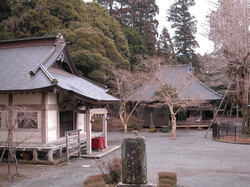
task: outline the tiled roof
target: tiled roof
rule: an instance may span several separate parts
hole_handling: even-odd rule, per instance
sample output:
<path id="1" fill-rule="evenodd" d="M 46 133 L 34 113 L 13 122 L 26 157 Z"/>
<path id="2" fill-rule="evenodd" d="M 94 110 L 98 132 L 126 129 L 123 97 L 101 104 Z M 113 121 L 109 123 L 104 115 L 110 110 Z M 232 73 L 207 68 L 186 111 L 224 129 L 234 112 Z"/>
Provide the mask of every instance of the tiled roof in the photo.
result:
<path id="1" fill-rule="evenodd" d="M 116 101 L 117 99 L 110 95 L 104 92 L 106 90 L 82 78 L 71 74 L 65 71 L 60 69 L 50 68 L 49 71 L 52 76 L 52 77 L 56 78 L 58 82 L 57 85 L 62 88 L 66 90 L 72 91 L 79 94 L 95 100 L 102 101 Z"/>
<path id="2" fill-rule="evenodd" d="M 219 100 L 221 99 L 221 95 L 211 89 L 200 81 L 195 77 L 194 77 L 192 73 L 192 69 L 191 65 L 177 65 L 175 66 L 162 66 L 160 71 L 157 74 L 157 78 L 154 80 L 146 83 L 136 91 L 133 95 L 133 100 L 149 101 L 153 100 L 154 95 L 159 91 L 160 87 L 164 85 L 164 86 L 167 85 L 177 90 L 178 94 L 178 98 L 182 99 L 183 100 Z"/>
<path id="3" fill-rule="evenodd" d="M 39 39 L 35 39 L 35 41 L 38 41 L 36 46 L 33 44 L 29 46 L 21 45 L 22 46 L 13 44 L 14 43 L 30 41 L 29 42 L 33 39 L 31 37 L 27 40 L 24 39 L 20 40 L 15 40 L 0 42 L 0 43 L 11 43 L 10 47 L 6 46 L 7 47 L 0 47 L 0 91 L 30 90 L 48 87 L 53 86 L 57 86 L 63 89 L 71 91 L 96 101 L 119 101 L 116 98 L 106 93 L 106 90 L 94 83 L 76 75 L 74 75 L 62 70 L 56 70 L 51 67 L 62 53 L 65 49 L 65 42 L 60 43 L 56 47 L 52 44 L 43 45 L 39 45 Z M 41 40 L 45 38 L 40 38 Z"/>
<path id="4" fill-rule="evenodd" d="M 34 47 L 7 48 L 1 49 L 0 50 L 0 90 L 23 90 L 36 89 L 50 86 L 52 85 L 49 79 L 45 76 L 40 69 L 35 76 L 30 76 L 29 72 L 37 67 L 43 59 L 52 50 L 53 46 L 36 46 Z"/>

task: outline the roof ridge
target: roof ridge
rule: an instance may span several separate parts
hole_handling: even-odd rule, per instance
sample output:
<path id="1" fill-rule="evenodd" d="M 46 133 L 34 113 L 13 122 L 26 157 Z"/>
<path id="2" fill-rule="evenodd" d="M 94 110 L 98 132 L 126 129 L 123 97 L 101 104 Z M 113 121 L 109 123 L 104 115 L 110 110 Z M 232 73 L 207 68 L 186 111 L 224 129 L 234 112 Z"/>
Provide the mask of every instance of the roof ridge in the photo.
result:
<path id="1" fill-rule="evenodd" d="M 39 67 L 45 75 L 51 82 L 52 84 L 56 84 L 58 82 L 57 79 L 52 76 L 45 67 L 41 64 Z"/>
<path id="2" fill-rule="evenodd" d="M 56 39 L 57 37 L 57 35 L 51 35 L 49 36 L 34 37 L 23 38 L 13 39 L 4 40 L 0 40 L 0 43 L 8 43 L 12 42 L 27 41 L 35 40 L 48 39 Z"/>
<path id="3" fill-rule="evenodd" d="M 50 51 L 44 59 L 42 60 L 41 61 L 37 67 L 33 70 L 32 70 L 29 72 L 31 76 L 34 76 L 40 67 L 42 64 L 43 66 L 43 63 L 49 59 L 54 53 L 56 51 L 56 47 L 53 47 L 51 51 L 50 49 Z"/>

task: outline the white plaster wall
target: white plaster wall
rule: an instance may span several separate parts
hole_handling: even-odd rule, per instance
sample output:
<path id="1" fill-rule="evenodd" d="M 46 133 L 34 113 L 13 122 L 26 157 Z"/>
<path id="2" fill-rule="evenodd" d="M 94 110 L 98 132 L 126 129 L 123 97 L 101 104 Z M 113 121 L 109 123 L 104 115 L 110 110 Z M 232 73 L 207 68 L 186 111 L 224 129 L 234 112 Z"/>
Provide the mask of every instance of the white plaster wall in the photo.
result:
<path id="1" fill-rule="evenodd" d="M 7 130 L 0 129 L 0 141 L 6 141 L 7 139 L 7 134 L 8 136 Z"/>
<path id="2" fill-rule="evenodd" d="M 2 127 L 3 128 L 4 127 L 8 128 L 6 126 L 6 120 L 8 119 L 8 115 L 7 111 L 1 111 L 0 109 L 0 116 L 1 118 L 0 122 L 0 126 L 1 128 L 0 127 L 0 131 Z"/>
<path id="3" fill-rule="evenodd" d="M 77 129 L 82 129 L 82 131 L 80 132 L 85 132 L 85 114 L 83 114 L 77 113 Z"/>
<path id="4" fill-rule="evenodd" d="M 49 92 L 48 95 L 48 104 L 57 104 L 57 95 L 55 93 L 51 92 Z"/>
<path id="5" fill-rule="evenodd" d="M 0 94 L 0 104 L 8 105 L 8 94 Z"/>
<path id="6" fill-rule="evenodd" d="M 36 131 L 23 131 L 23 130 L 21 131 L 17 130 L 19 131 L 14 131 L 13 134 L 15 143 L 16 142 L 42 142 L 42 131 L 43 130 L 39 129 Z"/>
<path id="7" fill-rule="evenodd" d="M 33 94 L 13 94 L 13 104 L 41 104 L 42 102 L 42 94 L 40 93 L 33 93 L 35 94 L 31 93 Z"/>
<path id="8" fill-rule="evenodd" d="M 58 113 L 57 110 L 50 110 L 46 111 L 48 112 L 48 142 L 52 141 L 57 140 L 57 124 L 58 122 L 57 123 L 58 116 L 57 118 Z"/>

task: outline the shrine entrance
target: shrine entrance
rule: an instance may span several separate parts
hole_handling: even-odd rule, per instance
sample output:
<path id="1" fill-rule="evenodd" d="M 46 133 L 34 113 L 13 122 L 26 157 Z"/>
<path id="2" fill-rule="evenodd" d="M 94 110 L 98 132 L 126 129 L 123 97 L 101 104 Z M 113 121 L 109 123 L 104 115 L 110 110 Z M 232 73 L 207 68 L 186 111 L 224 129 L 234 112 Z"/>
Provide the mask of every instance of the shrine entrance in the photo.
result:
<path id="1" fill-rule="evenodd" d="M 105 138 L 104 139 L 104 144 L 106 148 L 108 146 L 107 139 L 107 113 L 108 113 L 107 109 L 103 108 L 97 108 L 95 109 L 88 109 L 86 112 L 86 132 L 87 150 L 87 154 L 91 154 L 92 152 L 92 123 L 94 119 L 94 117 L 98 117 L 102 118 L 102 130 L 101 137 Z"/>

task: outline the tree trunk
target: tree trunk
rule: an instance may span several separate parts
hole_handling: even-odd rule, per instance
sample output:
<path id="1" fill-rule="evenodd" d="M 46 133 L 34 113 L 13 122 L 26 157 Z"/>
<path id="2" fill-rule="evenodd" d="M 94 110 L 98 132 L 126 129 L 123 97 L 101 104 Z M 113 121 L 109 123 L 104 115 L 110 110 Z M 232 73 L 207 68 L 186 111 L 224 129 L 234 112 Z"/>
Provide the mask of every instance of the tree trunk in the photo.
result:
<path id="1" fill-rule="evenodd" d="M 170 106 L 169 108 L 171 115 L 171 126 L 172 124 L 171 138 L 174 139 L 176 138 L 176 118 L 175 114 L 173 110 L 173 107 Z"/>
<path id="2" fill-rule="evenodd" d="M 123 117 L 123 112 L 120 111 L 119 115 L 121 122 L 123 126 L 124 133 L 127 133 L 127 125 L 125 117 Z"/>
<path id="3" fill-rule="evenodd" d="M 246 135 L 247 133 L 248 135 L 249 129 L 249 117 L 248 112 L 249 96 L 249 83 L 248 79 L 249 80 L 248 76 L 249 76 L 247 69 L 245 71 L 243 83 L 244 88 L 243 89 L 243 100 L 242 105 L 243 103 L 242 108 L 242 134 Z"/>
<path id="4" fill-rule="evenodd" d="M 127 125 L 128 124 L 123 124 L 124 128 L 124 133 L 127 133 L 128 132 Z"/>

